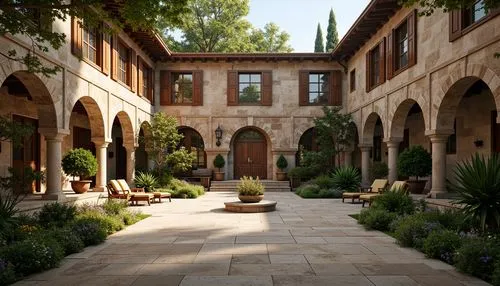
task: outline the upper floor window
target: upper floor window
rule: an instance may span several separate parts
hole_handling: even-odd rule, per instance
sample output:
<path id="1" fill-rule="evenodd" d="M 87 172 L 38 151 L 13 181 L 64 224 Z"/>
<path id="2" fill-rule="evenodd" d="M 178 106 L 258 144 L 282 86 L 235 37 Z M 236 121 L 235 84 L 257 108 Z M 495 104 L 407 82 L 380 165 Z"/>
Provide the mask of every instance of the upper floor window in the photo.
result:
<path id="1" fill-rule="evenodd" d="M 193 101 L 193 77 L 192 73 L 173 73 L 172 82 L 172 102 L 175 104 L 191 104 Z"/>
<path id="2" fill-rule="evenodd" d="M 88 26 L 84 25 L 83 20 L 78 18 L 72 17 L 71 26 L 71 50 L 74 55 L 95 67 L 107 75 L 109 74 L 111 53 L 110 50 L 110 34 L 103 34 L 99 26 Z"/>
<path id="3" fill-rule="evenodd" d="M 144 69 L 142 73 L 142 81 L 141 85 L 143 86 L 138 87 L 142 90 L 142 94 L 146 96 L 149 94 L 149 87 L 150 89 L 149 83 L 150 79 L 149 78 L 149 69 Z"/>
<path id="4" fill-rule="evenodd" d="M 160 72 L 160 105 L 186 105 L 199 106 L 203 105 L 203 71 L 199 70 L 193 71 L 172 71 L 164 70 Z M 148 85 L 152 85 L 152 81 L 149 81 Z"/>
<path id="5" fill-rule="evenodd" d="M 239 83 L 238 81 L 239 91 L 239 97 L 238 99 L 240 103 L 261 103 L 261 91 L 262 77 L 260 73 L 239 73 L 238 75 Z"/>
<path id="6" fill-rule="evenodd" d="M 475 1 L 475 2 L 467 8 L 460 9 L 454 10 L 449 12 L 449 27 L 450 25 L 449 33 L 449 37 L 450 41 L 454 41 L 487 21 L 493 17 L 499 14 L 500 9 L 492 9 L 488 10 L 486 6 L 484 0 Z"/>
<path id="7" fill-rule="evenodd" d="M 481 1 L 476 1 L 472 6 L 464 11 L 464 21 L 463 26 L 466 27 L 471 25 L 479 21 L 484 18 L 487 14 L 487 11 L 485 5 L 484 0 L 479 0 Z"/>
<path id="8" fill-rule="evenodd" d="M 395 70 L 398 70 L 407 66 L 408 64 L 408 28 L 407 21 L 405 21 L 395 30 L 395 41 L 396 45 L 395 54 Z"/>
<path id="9" fill-rule="evenodd" d="M 349 78 L 350 85 L 349 83 L 350 88 L 350 92 L 351 92 L 355 91 L 356 87 L 356 70 L 354 69 L 352 70 L 351 70 Z"/>
<path id="10" fill-rule="evenodd" d="M 138 73 L 137 78 L 138 86 L 137 90 L 139 96 L 143 96 L 147 98 L 148 100 L 153 101 L 153 72 L 152 70 L 143 59 L 138 56 L 137 62 L 138 64 Z"/>
<path id="11" fill-rule="evenodd" d="M 299 71 L 299 105 L 305 106 L 306 105 L 333 105 L 338 106 L 342 105 L 342 72 L 338 70 L 332 71 Z"/>
<path id="12" fill-rule="evenodd" d="M 87 59 L 93 63 L 97 65 L 99 65 L 98 58 L 98 33 L 96 28 L 90 28 L 84 27 L 83 30 L 83 39 L 82 52 L 83 57 Z"/>
<path id="13" fill-rule="evenodd" d="M 117 60 L 118 68 L 118 80 L 119 80 L 124 83 L 129 84 L 128 78 L 129 68 L 128 63 L 129 65 L 129 53 L 128 49 L 125 45 L 120 42 L 119 41 L 117 49 L 118 53 L 118 62 Z"/>
<path id="14" fill-rule="evenodd" d="M 387 80 L 416 64 L 416 59 L 417 55 L 416 50 L 417 46 L 416 37 L 416 12 L 414 9 L 387 37 L 386 57 L 387 65 Z"/>
<path id="15" fill-rule="evenodd" d="M 385 81 L 385 38 L 380 42 L 367 53 L 366 58 L 366 87 L 367 91 L 369 91 L 377 86 L 381 84 Z"/>
<path id="16" fill-rule="evenodd" d="M 370 51 L 370 67 L 369 65 L 370 73 L 370 82 L 372 83 L 372 87 L 382 82 L 380 81 L 382 71 L 379 67 L 381 63 L 380 48 L 380 44 Z"/>

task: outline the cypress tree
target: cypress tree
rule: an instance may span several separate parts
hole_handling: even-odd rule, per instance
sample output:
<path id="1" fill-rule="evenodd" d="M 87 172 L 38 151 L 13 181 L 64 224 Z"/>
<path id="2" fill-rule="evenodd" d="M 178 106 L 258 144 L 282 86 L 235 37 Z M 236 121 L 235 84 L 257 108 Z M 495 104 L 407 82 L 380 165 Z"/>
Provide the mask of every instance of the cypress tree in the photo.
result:
<path id="1" fill-rule="evenodd" d="M 338 33 L 337 29 L 337 25 L 334 12 L 333 11 L 331 8 L 329 16 L 329 20 L 327 29 L 326 44 L 326 50 L 327 52 L 331 52 L 337 45 L 339 41 Z"/>
<path id="2" fill-rule="evenodd" d="M 318 22 L 317 31 L 315 42 L 314 52 L 318 52 L 320 53 L 324 52 L 324 46 L 322 32 L 320 24 Z"/>

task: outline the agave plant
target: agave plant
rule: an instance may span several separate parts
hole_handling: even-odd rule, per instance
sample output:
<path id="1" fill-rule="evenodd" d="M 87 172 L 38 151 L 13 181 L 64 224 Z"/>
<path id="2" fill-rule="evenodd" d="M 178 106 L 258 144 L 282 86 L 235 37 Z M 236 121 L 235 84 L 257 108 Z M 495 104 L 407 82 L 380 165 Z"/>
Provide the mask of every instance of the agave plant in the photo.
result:
<path id="1" fill-rule="evenodd" d="M 145 189 L 145 192 L 150 192 L 154 191 L 155 188 L 158 187 L 158 180 L 156 176 L 151 173 L 147 172 L 138 172 L 134 180 L 136 187 L 143 188 Z"/>
<path id="2" fill-rule="evenodd" d="M 498 230 L 500 227 L 500 158 L 496 153 L 488 158 L 475 154 L 468 160 L 463 161 L 457 165 L 454 171 L 456 182 L 449 182 L 449 188 L 460 196 L 454 203 L 463 205 L 463 212 L 472 219 L 479 221 L 481 230 Z"/>
<path id="3" fill-rule="evenodd" d="M 331 173 L 332 179 L 332 183 L 334 186 L 334 188 L 347 192 L 353 192 L 357 191 L 361 181 L 361 177 L 359 172 L 357 168 L 350 166 L 344 166 L 336 169 Z"/>

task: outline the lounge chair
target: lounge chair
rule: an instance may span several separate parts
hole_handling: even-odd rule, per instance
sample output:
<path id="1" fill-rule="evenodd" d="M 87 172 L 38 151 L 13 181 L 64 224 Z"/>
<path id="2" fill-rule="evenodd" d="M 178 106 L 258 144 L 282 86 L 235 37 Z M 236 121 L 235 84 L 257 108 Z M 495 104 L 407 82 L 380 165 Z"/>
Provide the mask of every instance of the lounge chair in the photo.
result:
<path id="1" fill-rule="evenodd" d="M 406 182 L 404 181 L 395 181 L 391 186 L 389 190 L 390 191 L 404 191 L 407 195 L 408 193 L 408 186 Z M 371 194 L 364 194 L 359 197 L 359 198 L 362 202 L 362 207 L 364 207 L 366 202 L 367 202 L 370 207 L 372 203 L 376 197 L 380 195 L 380 193 L 375 194 L 375 193 Z"/>
<path id="2" fill-rule="evenodd" d="M 151 202 L 154 198 L 154 195 L 151 193 L 146 193 L 144 192 L 144 188 L 130 188 L 128 184 L 125 180 L 121 179 L 117 180 L 112 180 L 111 179 L 110 184 L 117 188 L 120 188 L 123 192 L 124 193 L 129 193 L 130 195 L 129 201 L 130 201 L 132 205 L 138 205 L 139 200 L 140 201 L 144 201 L 148 203 L 149 206 Z"/>
<path id="3" fill-rule="evenodd" d="M 129 201 L 130 197 L 130 192 L 126 191 L 124 192 L 119 184 L 116 180 L 112 180 L 108 183 L 107 187 L 108 193 L 108 198 L 120 199 L 124 199 L 128 201 Z"/>
<path id="4" fill-rule="evenodd" d="M 360 187 L 360 192 L 344 192 L 342 195 L 342 201 L 343 203 L 345 198 L 351 198 L 353 204 L 355 199 L 359 200 L 361 195 L 370 194 L 377 194 L 385 189 L 388 183 L 389 182 L 385 179 L 375 179 L 370 187 Z"/>
<path id="5" fill-rule="evenodd" d="M 140 193 L 154 196 L 152 197 L 151 202 L 155 202 L 157 199 L 160 204 L 162 198 L 168 198 L 171 203 L 171 194 L 169 193 L 154 192 L 152 193 L 145 193 L 145 189 L 143 188 L 130 188 L 127 182 L 123 179 L 122 179 L 117 180 L 117 181 L 123 190 L 128 190 L 132 193 L 132 197 L 133 196 L 138 193 Z"/>

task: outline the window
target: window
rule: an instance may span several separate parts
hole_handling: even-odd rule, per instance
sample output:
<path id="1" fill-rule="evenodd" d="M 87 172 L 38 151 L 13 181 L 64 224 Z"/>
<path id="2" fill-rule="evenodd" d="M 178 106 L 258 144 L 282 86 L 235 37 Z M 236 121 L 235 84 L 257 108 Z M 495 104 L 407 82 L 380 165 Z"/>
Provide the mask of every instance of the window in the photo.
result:
<path id="1" fill-rule="evenodd" d="M 262 78 L 260 73 L 239 73 L 238 76 L 239 82 L 238 80 L 239 92 L 239 103 L 261 103 L 261 88 Z"/>
<path id="2" fill-rule="evenodd" d="M 406 20 L 395 30 L 395 41 L 396 45 L 395 54 L 395 70 L 402 69 L 408 65 L 408 25 Z"/>
<path id="3" fill-rule="evenodd" d="M 74 17 L 72 17 L 71 26 L 71 52 L 77 57 L 82 59 L 86 62 L 106 75 L 109 75 L 111 60 L 111 51 L 110 46 L 111 42 L 110 35 L 101 32 L 101 24 L 90 27 L 89 26 L 85 26 L 82 20 Z"/>
<path id="4" fill-rule="evenodd" d="M 480 21 L 482 19 L 487 16 L 487 11 L 485 5 L 484 0 L 479 0 L 481 1 L 476 1 L 472 6 L 464 11 L 464 21 L 463 26 L 464 28 L 469 26 Z"/>
<path id="5" fill-rule="evenodd" d="M 367 53 L 366 58 L 366 86 L 367 92 L 381 84 L 385 81 L 385 49 L 384 51 L 385 43 L 385 39 L 380 42 Z"/>
<path id="6" fill-rule="evenodd" d="M 380 83 L 380 78 L 381 72 L 379 68 L 380 64 L 380 46 L 376 46 L 373 50 L 370 51 L 370 68 L 371 72 L 370 73 L 370 81 L 372 85 L 373 86 Z"/>
<path id="7" fill-rule="evenodd" d="M 331 71 L 299 71 L 299 106 L 316 105 L 323 105 L 342 106 L 342 71 L 338 70 Z"/>
<path id="8" fill-rule="evenodd" d="M 149 94 L 149 83 L 150 77 L 149 79 L 150 74 L 150 70 L 148 69 L 144 69 L 142 73 L 142 86 L 138 87 L 142 90 L 142 94 L 145 96 L 148 96 Z"/>
<path id="9" fill-rule="evenodd" d="M 356 76 L 356 71 L 354 68 L 350 73 L 350 78 L 349 76 L 350 82 L 350 92 L 351 92 L 355 91 L 356 87 L 356 79 L 355 74 Z"/>
<path id="10" fill-rule="evenodd" d="M 327 104 L 329 95 L 329 73 L 309 73 L 309 84 L 308 103 L 312 105 L 319 104 Z"/>
<path id="11" fill-rule="evenodd" d="M 97 65 L 99 65 L 98 58 L 98 36 L 97 29 L 95 28 L 85 28 L 84 26 L 83 31 L 83 44 L 82 49 L 83 57 L 87 59 L 93 63 Z"/>
<path id="12" fill-rule="evenodd" d="M 192 73 L 173 73 L 172 82 L 172 102 L 175 104 L 191 104 L 193 101 L 193 77 Z"/>
<path id="13" fill-rule="evenodd" d="M 138 86 L 137 91 L 139 96 L 141 96 L 145 97 L 149 100 L 152 101 L 153 97 L 153 74 L 152 70 L 142 58 L 138 56 L 137 58 L 138 68 L 137 78 Z"/>
<path id="14" fill-rule="evenodd" d="M 119 41 L 117 49 L 118 53 L 118 62 L 117 60 L 118 68 L 118 80 L 119 80 L 124 83 L 129 84 L 128 80 L 129 66 L 128 68 L 129 58 L 129 52 L 127 47 L 121 43 Z"/>
<path id="15" fill-rule="evenodd" d="M 386 57 L 387 65 L 387 79 L 392 79 L 392 77 L 400 73 L 410 67 L 416 64 L 416 59 L 417 55 L 416 50 L 417 49 L 416 42 L 416 27 L 417 23 L 416 10 L 413 10 L 387 37 L 387 53 Z"/>
<path id="16" fill-rule="evenodd" d="M 480 0 L 474 2 L 471 6 L 467 8 L 450 11 L 449 24 L 450 27 L 449 32 L 449 40 L 453 41 L 459 38 L 482 24 L 500 13 L 500 9 L 487 10 L 484 0 Z"/>

